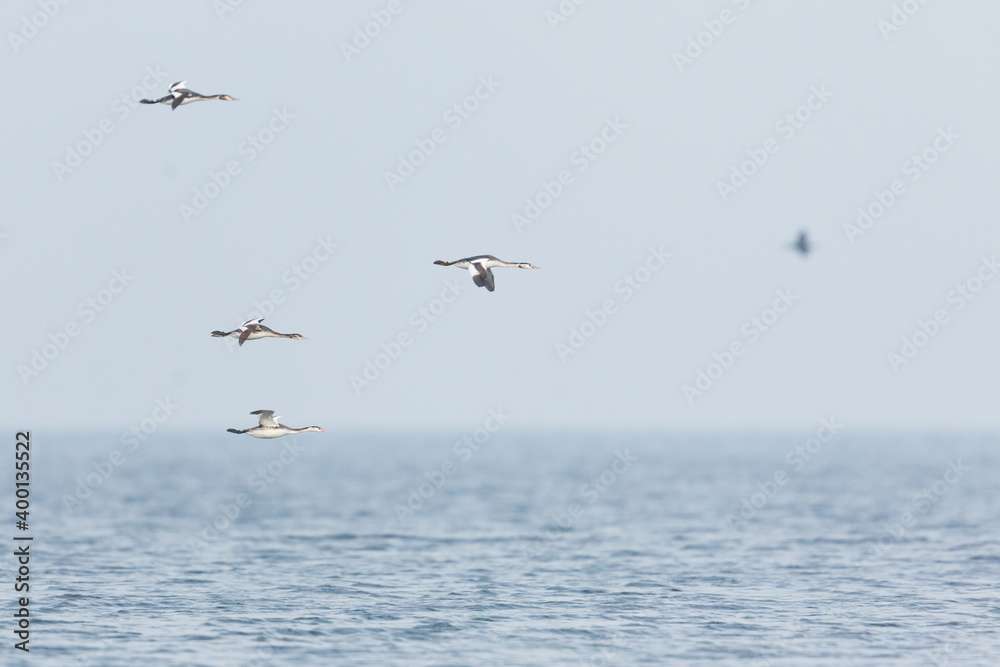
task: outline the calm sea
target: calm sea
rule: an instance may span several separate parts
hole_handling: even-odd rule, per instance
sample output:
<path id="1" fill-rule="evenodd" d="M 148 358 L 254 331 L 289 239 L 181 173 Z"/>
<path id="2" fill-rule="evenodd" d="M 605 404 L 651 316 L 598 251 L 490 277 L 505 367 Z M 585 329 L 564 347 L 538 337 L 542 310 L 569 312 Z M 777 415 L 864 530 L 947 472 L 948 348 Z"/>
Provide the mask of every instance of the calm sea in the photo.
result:
<path id="1" fill-rule="evenodd" d="M 123 447 L 117 434 L 77 436 L 33 432 L 30 655 L 13 650 L 14 562 L 9 547 L 0 559 L 1 665 L 689 665 L 996 665 L 1000 663 L 1000 471 L 996 436 L 863 435 L 815 430 L 787 435 L 674 436 L 450 433 L 397 435 L 309 434 L 266 442 L 220 434 L 160 435 Z M 0 538 L 13 545 L 12 456 L 0 466 L 0 491 L 9 516 Z"/>

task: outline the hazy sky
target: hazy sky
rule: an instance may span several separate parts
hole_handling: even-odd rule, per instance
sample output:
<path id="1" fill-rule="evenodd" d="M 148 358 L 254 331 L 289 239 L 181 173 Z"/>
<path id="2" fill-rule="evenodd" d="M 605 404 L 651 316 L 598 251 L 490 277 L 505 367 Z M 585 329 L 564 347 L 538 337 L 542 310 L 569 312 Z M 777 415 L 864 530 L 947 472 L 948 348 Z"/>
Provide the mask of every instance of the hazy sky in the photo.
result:
<path id="1" fill-rule="evenodd" d="M 153 416 L 159 400 L 172 404 L 171 429 L 253 426 L 252 409 L 274 408 L 288 425 L 338 428 L 476 427 L 501 406 L 515 427 L 700 429 L 812 428 L 827 416 L 853 428 L 997 428 L 1000 306 L 997 124 L 1000 4 L 986 0 L 922 5 L 912 0 L 653 2 L 464 2 L 268 3 L 253 1 L 59 3 L 14 0 L 1 9 L 4 104 L 0 268 L 6 318 L 0 395 L 8 428 L 91 426 L 124 429 Z M 482 253 L 538 265 L 542 270 L 496 269 L 496 292 L 474 287 L 467 272 L 432 263 Z M 256 311 L 277 331 L 303 333 L 309 341 L 260 340 L 239 348 L 209 331 L 234 328 Z M 160 97 L 178 79 L 202 94 L 226 93 L 239 98 L 180 107 L 135 105 L 133 98 Z M 816 250 L 805 259 L 789 248 L 800 228 L 810 231 Z"/>

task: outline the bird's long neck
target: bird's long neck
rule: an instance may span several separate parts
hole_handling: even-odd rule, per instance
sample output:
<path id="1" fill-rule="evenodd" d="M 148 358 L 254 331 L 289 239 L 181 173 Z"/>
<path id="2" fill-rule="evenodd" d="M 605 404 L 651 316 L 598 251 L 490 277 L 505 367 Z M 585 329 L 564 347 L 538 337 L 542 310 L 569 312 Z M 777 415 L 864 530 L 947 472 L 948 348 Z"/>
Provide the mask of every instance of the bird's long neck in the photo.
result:
<path id="1" fill-rule="evenodd" d="M 276 332 L 268 328 L 261 326 L 259 326 L 255 333 L 260 337 L 293 338 L 296 338 L 300 335 L 292 333 L 282 333 Z"/>

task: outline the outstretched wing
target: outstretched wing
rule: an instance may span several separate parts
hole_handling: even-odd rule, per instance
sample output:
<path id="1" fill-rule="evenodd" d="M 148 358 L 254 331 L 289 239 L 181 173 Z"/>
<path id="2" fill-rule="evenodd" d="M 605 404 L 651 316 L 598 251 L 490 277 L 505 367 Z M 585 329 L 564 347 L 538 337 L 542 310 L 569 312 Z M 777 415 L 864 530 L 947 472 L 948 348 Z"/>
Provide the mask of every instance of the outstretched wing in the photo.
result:
<path id="1" fill-rule="evenodd" d="M 173 84 L 169 87 L 168 91 L 172 93 L 178 90 L 186 89 L 186 81 L 180 81 Z"/>
<path id="2" fill-rule="evenodd" d="M 472 276 L 473 281 L 477 286 L 486 287 L 488 291 L 493 292 L 495 288 L 494 279 L 491 269 L 484 268 L 482 264 L 478 262 L 472 262 L 469 266 L 469 270 Z"/>
<path id="3" fill-rule="evenodd" d="M 186 99 L 186 96 L 182 94 L 175 94 L 174 100 L 171 105 L 174 111 L 178 106 L 182 104 L 183 100 Z"/>
<path id="4" fill-rule="evenodd" d="M 250 414 L 259 416 L 259 425 L 265 427 L 277 427 L 278 423 L 274 417 L 274 410 L 258 410 L 250 413 Z"/>
<path id="5" fill-rule="evenodd" d="M 260 330 L 261 326 L 259 323 L 264 320 L 262 318 L 246 321 L 241 327 L 240 331 L 241 331 L 239 338 L 239 345 L 241 346 L 253 332 Z"/>

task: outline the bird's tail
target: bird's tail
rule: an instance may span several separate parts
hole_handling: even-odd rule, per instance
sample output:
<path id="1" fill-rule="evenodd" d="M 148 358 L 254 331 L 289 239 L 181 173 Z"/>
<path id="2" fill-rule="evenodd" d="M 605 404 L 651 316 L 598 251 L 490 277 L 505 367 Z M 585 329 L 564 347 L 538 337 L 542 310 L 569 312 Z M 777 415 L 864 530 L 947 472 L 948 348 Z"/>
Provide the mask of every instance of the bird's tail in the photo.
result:
<path id="1" fill-rule="evenodd" d="M 231 428 L 230 428 L 226 430 L 228 431 L 227 432 L 238 434 L 242 434 L 246 432 L 246 430 L 239 430 Z"/>
<path id="2" fill-rule="evenodd" d="M 229 335 L 228 333 L 219 331 L 214 331 L 210 334 L 214 337 L 225 337 Z"/>

